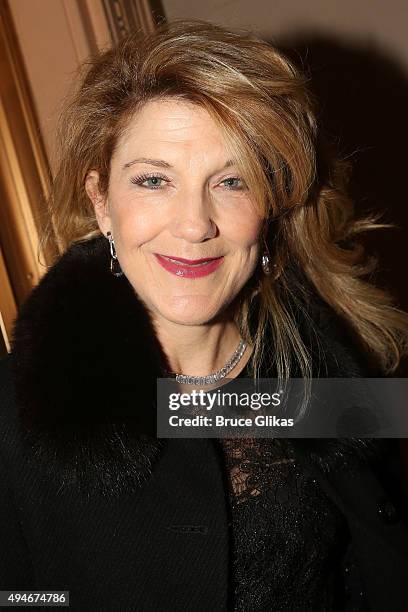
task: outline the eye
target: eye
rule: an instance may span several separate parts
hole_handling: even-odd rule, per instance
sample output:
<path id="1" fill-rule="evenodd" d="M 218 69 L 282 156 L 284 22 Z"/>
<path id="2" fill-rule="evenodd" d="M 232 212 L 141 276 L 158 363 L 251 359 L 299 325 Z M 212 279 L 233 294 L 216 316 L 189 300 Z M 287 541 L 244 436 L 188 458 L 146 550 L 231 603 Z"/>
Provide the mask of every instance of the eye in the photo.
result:
<path id="1" fill-rule="evenodd" d="M 224 184 L 227 189 L 232 190 L 241 190 L 246 189 L 246 185 L 244 181 L 241 178 L 237 177 L 229 177 L 220 182 L 222 183 L 220 184 Z"/>
<path id="2" fill-rule="evenodd" d="M 133 177 L 129 180 L 134 184 L 139 185 L 145 188 L 150 189 L 159 189 L 163 187 L 163 182 L 168 182 L 168 179 L 164 176 L 157 174 L 145 174 Z"/>

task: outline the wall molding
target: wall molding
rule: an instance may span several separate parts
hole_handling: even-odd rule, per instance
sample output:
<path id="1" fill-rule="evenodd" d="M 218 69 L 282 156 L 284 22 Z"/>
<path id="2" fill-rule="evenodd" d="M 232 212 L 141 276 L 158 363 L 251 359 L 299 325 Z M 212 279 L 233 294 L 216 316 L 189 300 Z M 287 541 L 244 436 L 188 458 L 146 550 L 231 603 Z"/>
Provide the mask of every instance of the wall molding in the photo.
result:
<path id="1" fill-rule="evenodd" d="M 164 10 L 159 0 L 152 1 L 146 0 L 102 0 L 107 20 L 111 34 L 112 40 L 115 43 L 132 31 L 139 30 L 141 33 L 146 34 L 154 32 L 158 24 L 165 20 Z"/>

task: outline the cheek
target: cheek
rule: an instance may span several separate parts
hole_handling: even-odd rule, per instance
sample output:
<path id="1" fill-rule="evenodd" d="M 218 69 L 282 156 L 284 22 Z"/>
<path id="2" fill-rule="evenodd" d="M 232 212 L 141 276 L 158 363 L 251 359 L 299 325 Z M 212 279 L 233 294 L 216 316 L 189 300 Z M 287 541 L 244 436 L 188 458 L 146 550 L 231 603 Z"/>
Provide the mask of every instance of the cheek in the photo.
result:
<path id="1" fill-rule="evenodd" d="M 260 243 L 260 234 L 262 227 L 262 222 L 252 217 L 245 222 L 233 225 L 231 223 L 230 238 L 235 244 L 236 254 L 233 260 L 233 266 L 238 277 L 242 277 L 244 281 L 251 276 L 257 265 L 259 258 L 261 246 Z"/>
<path id="2" fill-rule="evenodd" d="M 228 239 L 238 247 L 249 248 L 255 244 L 259 239 L 264 220 L 262 216 L 258 212 L 256 204 L 249 198 L 243 196 L 237 199 L 234 206 L 225 206 L 224 210 L 219 219 L 221 223 L 220 230 Z"/>
<path id="3" fill-rule="evenodd" d="M 115 244 L 118 240 L 118 247 L 124 250 L 137 246 L 141 246 L 146 243 L 152 240 L 162 231 L 164 220 L 158 209 L 154 210 L 151 206 L 147 206 L 140 202 L 136 202 L 129 196 L 113 203 L 111 216 L 113 233 L 115 240 Z"/>
<path id="4" fill-rule="evenodd" d="M 248 252 L 256 250 L 260 237 L 261 227 L 261 222 L 256 219 L 248 218 L 245 222 L 245 220 L 239 222 L 235 221 L 230 223 L 228 232 L 229 240 L 237 246 L 237 248 Z"/>

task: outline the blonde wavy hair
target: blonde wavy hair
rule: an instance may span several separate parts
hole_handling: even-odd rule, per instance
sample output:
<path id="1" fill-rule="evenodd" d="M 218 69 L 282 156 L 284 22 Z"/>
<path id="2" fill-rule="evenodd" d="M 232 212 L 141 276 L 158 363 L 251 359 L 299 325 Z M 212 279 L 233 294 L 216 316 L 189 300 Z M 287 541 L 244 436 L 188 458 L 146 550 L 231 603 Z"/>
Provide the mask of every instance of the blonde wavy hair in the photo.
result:
<path id="1" fill-rule="evenodd" d="M 381 215 L 372 214 L 355 220 L 352 203 L 346 193 L 349 165 L 334 154 L 324 141 L 316 120 L 315 102 L 307 88 L 307 77 L 299 72 L 283 53 L 246 31 L 234 31 L 200 20 L 179 20 L 161 26 L 154 34 L 143 36 L 139 33 L 130 34 L 114 48 L 104 52 L 86 64 L 80 85 L 67 104 L 61 118 L 59 136 L 60 161 L 49 203 L 50 221 L 41 241 L 45 247 L 57 237 L 62 251 L 71 244 L 101 235 L 92 206 L 84 187 L 86 175 L 92 169 L 99 170 L 101 192 L 108 190 L 110 160 L 116 144 L 134 113 L 149 100 L 168 97 L 191 101 L 205 108 L 219 124 L 229 148 L 265 219 L 262 238 L 274 265 L 274 273 L 268 277 L 258 271 L 240 294 L 234 316 L 245 338 L 254 346 L 252 362 L 255 377 L 266 349 L 280 379 L 289 379 L 294 369 L 294 359 L 302 377 L 311 377 L 311 355 L 298 329 L 290 303 L 296 303 L 313 326 L 304 300 L 305 286 L 295 269 L 299 270 L 318 294 L 347 324 L 384 373 L 394 372 L 402 356 L 408 353 L 408 315 L 397 308 L 389 294 L 369 281 L 376 268 L 377 260 L 367 257 L 357 237 L 365 231 L 393 226 L 377 223 Z M 267 325 L 272 330 L 274 341 L 273 351 L 264 345 L 263 338 Z M 259 306 L 255 329 L 250 323 L 254 295 L 258 296 Z"/>

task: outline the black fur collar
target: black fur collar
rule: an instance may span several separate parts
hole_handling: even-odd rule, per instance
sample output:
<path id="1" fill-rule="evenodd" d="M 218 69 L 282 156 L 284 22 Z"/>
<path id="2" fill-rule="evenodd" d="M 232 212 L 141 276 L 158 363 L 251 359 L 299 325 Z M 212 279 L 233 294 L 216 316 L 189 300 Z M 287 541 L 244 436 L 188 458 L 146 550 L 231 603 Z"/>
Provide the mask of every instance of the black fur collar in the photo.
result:
<path id="1" fill-rule="evenodd" d="M 50 476 L 62 479 L 62 484 L 76 483 L 88 490 L 95 488 L 106 494 L 141 483 L 149 477 L 154 461 L 167 441 L 156 438 L 156 411 L 155 406 L 156 380 L 169 366 L 148 314 L 125 277 L 115 277 L 109 273 L 109 252 L 107 239 L 102 237 L 71 246 L 42 279 L 21 309 L 14 329 L 11 358 L 21 425 L 26 440 Z M 324 364 L 327 376 L 350 376 L 367 375 L 353 350 L 344 342 L 345 328 L 323 304 L 316 301 L 315 311 L 327 348 Z M 327 471 L 346 463 L 349 457 L 369 458 L 377 446 L 370 440 L 316 440 L 291 440 L 306 451 L 310 459 Z"/>

